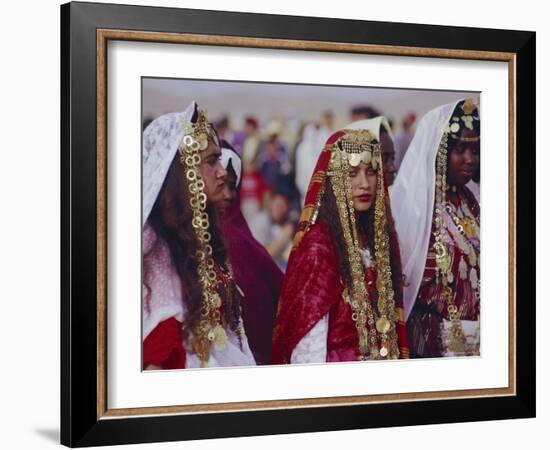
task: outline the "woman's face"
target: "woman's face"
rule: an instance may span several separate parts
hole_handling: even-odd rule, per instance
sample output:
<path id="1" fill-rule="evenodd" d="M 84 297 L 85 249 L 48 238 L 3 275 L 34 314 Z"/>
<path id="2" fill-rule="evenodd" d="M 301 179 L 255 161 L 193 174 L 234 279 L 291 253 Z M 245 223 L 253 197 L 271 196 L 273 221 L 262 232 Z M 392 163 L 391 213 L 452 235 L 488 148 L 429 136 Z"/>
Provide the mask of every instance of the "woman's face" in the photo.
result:
<path id="1" fill-rule="evenodd" d="M 223 198 L 219 206 L 219 210 L 222 215 L 227 209 L 234 201 L 237 195 L 237 188 L 236 184 L 237 178 L 234 171 L 229 165 L 227 172 L 227 176 L 225 180 L 222 196 Z"/>
<path id="2" fill-rule="evenodd" d="M 448 159 L 447 183 L 456 186 L 463 186 L 469 182 L 479 166 L 480 160 L 480 143 L 478 139 L 476 142 L 457 141 L 453 146 L 449 148 Z M 472 138 L 478 135 L 476 131 L 463 127 L 460 137 Z"/>
<path id="3" fill-rule="evenodd" d="M 356 167 L 350 167 L 349 176 L 351 187 L 351 192 L 355 211 L 359 212 L 368 211 L 374 202 L 376 197 L 377 173 L 371 166 L 362 162 Z"/>
<path id="4" fill-rule="evenodd" d="M 202 151 L 200 169 L 205 185 L 204 191 L 210 204 L 216 204 L 222 201 L 224 197 L 224 193 L 225 179 L 227 175 L 227 171 L 223 167 L 220 160 L 221 152 L 220 147 L 209 139 L 209 144 L 206 150 Z"/>

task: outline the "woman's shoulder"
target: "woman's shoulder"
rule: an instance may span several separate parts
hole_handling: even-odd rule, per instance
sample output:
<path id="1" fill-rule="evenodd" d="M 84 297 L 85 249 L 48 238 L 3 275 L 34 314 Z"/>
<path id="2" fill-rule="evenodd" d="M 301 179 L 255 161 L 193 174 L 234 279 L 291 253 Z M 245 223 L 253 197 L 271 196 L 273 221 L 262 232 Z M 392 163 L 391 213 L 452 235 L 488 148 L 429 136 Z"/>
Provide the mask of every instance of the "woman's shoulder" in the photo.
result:
<path id="1" fill-rule="evenodd" d="M 318 242 L 325 242 L 327 243 L 331 241 L 330 235 L 330 231 L 328 225 L 323 221 L 316 221 L 314 224 L 310 225 L 303 237 L 301 242 L 311 242 L 309 243 Z"/>
<path id="2" fill-rule="evenodd" d="M 312 224 L 302 238 L 298 248 L 303 248 L 307 253 L 323 255 L 336 255 L 336 249 L 334 240 L 326 223 L 322 221 L 317 221 L 316 223 Z"/>

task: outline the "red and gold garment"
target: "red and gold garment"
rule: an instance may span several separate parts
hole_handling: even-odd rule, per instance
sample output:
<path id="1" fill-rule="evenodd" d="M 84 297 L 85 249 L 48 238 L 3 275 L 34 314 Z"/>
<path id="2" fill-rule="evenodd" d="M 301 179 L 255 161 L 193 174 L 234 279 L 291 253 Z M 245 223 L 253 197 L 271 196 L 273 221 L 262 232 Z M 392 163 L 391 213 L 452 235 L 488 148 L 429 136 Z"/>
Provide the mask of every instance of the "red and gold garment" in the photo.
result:
<path id="1" fill-rule="evenodd" d="M 349 167 L 347 158 L 353 153 L 359 160 L 354 160 L 353 165 L 357 166 L 360 160 L 370 165 L 380 157 L 379 148 L 368 146 L 378 139 L 380 126 L 389 129 L 386 119 L 380 117 L 369 121 L 356 122 L 361 126 L 337 131 L 329 137 L 320 155 L 310 182 L 281 291 L 273 339 L 272 361 L 276 364 L 287 364 L 295 362 L 348 361 L 376 358 L 376 353 L 383 357 L 389 356 L 387 348 L 381 348 L 378 336 L 365 347 L 366 330 L 351 317 L 356 314 L 349 302 L 347 293 L 341 280 L 338 252 L 327 224 L 316 218 L 322 201 L 327 177 L 332 177 L 333 192 L 340 205 L 346 204 L 347 199 L 340 198 L 347 188 L 344 181 Z M 389 272 L 387 251 L 391 253 L 394 260 L 399 261 L 399 249 L 392 223 L 387 186 L 379 163 L 377 171 L 377 201 L 375 205 L 375 214 L 379 223 L 375 227 L 378 231 L 378 238 L 387 237 L 387 246 L 382 252 L 379 267 L 375 270 L 363 259 L 362 265 L 357 259 L 357 252 L 353 257 L 352 276 L 360 276 L 359 271 L 363 272 L 367 299 L 370 303 L 370 309 L 374 311 L 377 304 L 377 274 L 381 269 L 386 276 Z M 407 358 L 409 354 L 405 326 L 403 321 L 402 286 L 387 286 L 394 294 L 392 310 L 388 315 L 394 318 L 395 329 L 390 328 L 392 336 L 392 357 Z M 352 226 L 345 220 L 355 212 L 341 209 L 337 212 L 342 227 Z M 368 337 L 376 337 L 371 332 L 375 320 L 369 320 L 364 326 L 369 326 Z M 312 359 L 305 357 L 293 358 L 293 352 L 314 355 Z M 378 280 L 380 285 L 385 287 L 386 280 Z M 350 239 L 349 234 L 345 245 L 350 245 Z M 362 301 L 355 292 L 357 302 Z M 367 147 L 353 148 L 359 144 Z M 339 145 L 348 139 L 345 146 Z"/>
<path id="2" fill-rule="evenodd" d="M 465 187 L 457 187 L 456 196 L 451 199 L 447 193 L 445 210 L 442 215 L 443 224 L 442 233 L 448 252 L 452 259 L 451 272 L 453 281 L 449 280 L 449 286 L 452 290 L 454 303 L 459 311 L 459 316 L 462 321 L 478 321 L 480 312 L 479 283 L 480 276 L 479 267 L 479 219 L 480 210 L 479 205 L 472 193 Z M 429 245 L 425 268 L 418 295 L 407 322 L 407 330 L 412 358 L 444 356 L 445 348 L 441 330 L 443 319 L 449 320 L 446 298 L 443 293 L 444 287 L 436 282 L 436 259 L 433 247 L 434 237 L 432 233 Z M 460 224 L 462 232 L 458 229 Z"/>
<path id="3" fill-rule="evenodd" d="M 328 315 L 328 327 L 326 362 L 345 361 L 355 361 L 360 359 L 358 336 L 350 305 L 343 297 L 344 289 L 339 273 L 338 258 L 334 242 L 325 223 L 317 222 L 311 226 L 292 255 L 288 266 L 279 301 L 279 311 L 275 328 L 272 357 L 274 364 L 287 364 L 291 362 L 292 352 L 308 332 L 322 319 Z M 409 353 L 401 300 L 396 299 L 396 326 L 400 358 L 407 358 Z M 365 281 L 371 302 L 376 303 L 376 271 L 372 268 L 365 270 Z"/>

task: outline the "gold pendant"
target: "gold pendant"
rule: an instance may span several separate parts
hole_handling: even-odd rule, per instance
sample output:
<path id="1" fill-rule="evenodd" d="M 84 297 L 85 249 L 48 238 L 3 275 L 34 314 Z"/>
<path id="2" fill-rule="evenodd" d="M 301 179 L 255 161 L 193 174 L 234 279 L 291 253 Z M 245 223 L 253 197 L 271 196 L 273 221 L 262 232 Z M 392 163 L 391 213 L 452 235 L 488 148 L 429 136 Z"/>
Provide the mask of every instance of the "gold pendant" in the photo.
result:
<path id="1" fill-rule="evenodd" d="M 457 337 L 453 336 L 449 345 L 449 350 L 455 354 L 459 355 L 464 353 L 465 349 L 464 342 L 460 339 Z"/>
<path id="2" fill-rule="evenodd" d="M 207 337 L 210 342 L 213 342 L 215 338 L 215 333 L 213 329 L 212 329 L 208 332 Z"/>
<path id="3" fill-rule="evenodd" d="M 388 354 L 388 350 L 387 348 L 383 346 L 380 350 L 380 352 L 379 352 L 381 357 L 385 358 Z"/>
<path id="4" fill-rule="evenodd" d="M 214 308 L 220 308 L 222 302 L 221 301 L 219 294 L 215 293 L 211 296 L 211 303 Z"/>
<path id="5" fill-rule="evenodd" d="M 361 159 L 363 163 L 368 165 L 371 161 L 372 157 L 372 153 L 369 151 L 364 151 L 361 155 Z"/>
<path id="6" fill-rule="evenodd" d="M 477 266 L 477 257 L 474 249 L 472 248 L 469 253 L 468 256 L 470 266 L 475 267 Z"/>
<path id="7" fill-rule="evenodd" d="M 441 272 L 445 273 L 449 271 L 450 265 L 450 257 L 444 244 L 440 242 L 436 242 L 433 246 L 435 253 L 436 259 L 436 263 Z"/>
<path id="8" fill-rule="evenodd" d="M 227 340 L 227 334 L 225 330 L 222 326 L 218 325 L 217 325 L 214 330 L 214 334 L 215 336 L 214 341 L 214 345 L 216 349 L 216 350 L 221 351 L 225 348 Z"/>
<path id="9" fill-rule="evenodd" d="M 471 221 L 467 219 L 464 219 L 462 222 L 463 229 L 465 233 L 468 237 L 471 237 L 473 235 L 474 231 L 472 227 Z"/>
<path id="10" fill-rule="evenodd" d="M 354 153 L 349 156 L 349 163 L 352 167 L 356 167 L 360 164 L 361 160 L 361 155 L 362 154 Z"/>
<path id="11" fill-rule="evenodd" d="M 385 317 L 380 317 L 376 322 L 376 328 L 379 333 L 384 334 L 385 334 L 390 330 L 391 326 L 391 322 Z"/>
<path id="12" fill-rule="evenodd" d="M 454 276 L 452 272 L 450 270 L 447 274 L 447 280 L 448 284 L 452 284 L 454 280 Z"/>

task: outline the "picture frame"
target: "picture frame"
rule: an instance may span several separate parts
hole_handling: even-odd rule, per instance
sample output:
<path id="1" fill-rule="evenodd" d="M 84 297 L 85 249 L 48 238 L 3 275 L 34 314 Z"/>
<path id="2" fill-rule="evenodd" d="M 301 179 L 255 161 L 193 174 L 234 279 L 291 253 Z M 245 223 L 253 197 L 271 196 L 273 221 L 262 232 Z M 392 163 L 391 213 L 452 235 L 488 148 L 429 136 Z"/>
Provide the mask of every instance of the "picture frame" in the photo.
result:
<path id="1" fill-rule="evenodd" d="M 61 237 L 61 443 L 72 447 L 319 431 L 535 417 L 535 262 L 534 254 L 535 242 L 535 101 L 535 32 L 497 30 L 300 17 L 87 3 L 76 2 L 61 6 L 61 115 L 62 123 L 61 186 L 62 222 Z M 141 410 L 112 410 L 107 403 L 107 244 L 107 134 L 107 42 L 117 40 L 246 48 L 284 49 L 299 52 L 309 51 L 415 57 L 503 61 L 509 65 L 509 242 L 509 387 L 460 393 L 428 392 L 423 394 L 311 399 L 272 400 L 258 403 L 210 404 L 203 406 L 174 406 Z"/>

